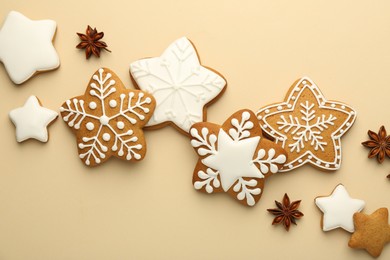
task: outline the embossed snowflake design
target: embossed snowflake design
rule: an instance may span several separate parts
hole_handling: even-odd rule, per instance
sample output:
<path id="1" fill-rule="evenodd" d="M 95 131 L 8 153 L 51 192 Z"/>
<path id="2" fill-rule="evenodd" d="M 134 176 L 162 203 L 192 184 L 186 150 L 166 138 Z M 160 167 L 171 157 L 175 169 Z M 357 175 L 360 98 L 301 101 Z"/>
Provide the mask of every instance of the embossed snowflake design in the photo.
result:
<path id="1" fill-rule="evenodd" d="M 343 103 L 336 101 L 330 101 L 325 98 L 318 87 L 311 79 L 305 77 L 300 79 L 290 87 L 284 102 L 276 103 L 262 108 L 256 113 L 261 127 L 265 134 L 273 138 L 276 143 L 280 143 L 288 152 L 288 160 L 280 171 L 284 172 L 292 170 L 304 164 L 309 163 L 316 167 L 326 170 L 336 170 L 340 168 L 341 162 L 341 138 L 352 126 L 356 118 L 356 112 L 349 106 Z"/>
<path id="2" fill-rule="evenodd" d="M 60 109 L 61 115 L 63 119 L 77 136 L 77 141 L 80 159 L 88 166 L 94 166 L 100 164 L 105 161 L 113 155 L 119 158 L 129 161 L 140 160 L 144 157 L 146 150 L 146 146 L 141 128 L 144 126 L 153 113 L 155 102 L 154 98 L 148 94 L 138 90 L 127 90 L 117 76 L 110 70 L 105 68 L 101 68 L 93 75 L 91 80 L 84 95 L 67 100 Z"/>
<path id="3" fill-rule="evenodd" d="M 315 103 L 310 103 L 307 101 L 304 103 L 300 103 L 302 117 L 300 118 L 289 115 L 287 120 L 284 115 L 280 116 L 281 121 L 277 122 L 279 130 L 284 130 L 285 134 L 291 132 L 295 141 L 291 144 L 287 145 L 290 147 L 290 152 L 295 152 L 293 151 L 299 152 L 305 147 L 305 143 L 309 143 L 316 150 L 320 149 L 324 152 L 324 146 L 326 146 L 328 142 L 323 141 L 323 136 L 321 136 L 322 132 L 330 126 L 335 124 L 333 123 L 337 118 L 331 114 L 327 116 L 323 114 L 317 117 L 315 113 L 316 112 L 313 108 Z"/>
<path id="4" fill-rule="evenodd" d="M 191 143 L 200 158 L 194 172 L 193 178 L 193 182 L 195 189 L 208 193 L 221 192 L 226 192 L 245 205 L 252 206 L 260 199 L 264 184 L 264 179 L 277 172 L 283 165 L 287 158 L 284 150 L 278 145 L 261 137 L 261 128 L 256 122 L 256 116 L 250 110 L 241 110 L 232 115 L 221 127 L 210 123 L 198 123 L 193 126 L 190 131 L 191 137 Z"/>
<path id="5" fill-rule="evenodd" d="M 201 66 L 195 49 L 189 40 L 183 37 L 172 43 L 164 52 L 160 57 L 144 59 L 135 62 L 130 65 L 130 71 L 139 88 L 152 94 L 156 99 L 156 110 L 147 126 L 163 126 L 171 122 L 173 123 L 183 131 L 188 134 L 190 128 L 194 123 L 203 121 L 203 111 L 205 106 L 222 92 L 227 82 L 220 75 L 209 69 Z"/>

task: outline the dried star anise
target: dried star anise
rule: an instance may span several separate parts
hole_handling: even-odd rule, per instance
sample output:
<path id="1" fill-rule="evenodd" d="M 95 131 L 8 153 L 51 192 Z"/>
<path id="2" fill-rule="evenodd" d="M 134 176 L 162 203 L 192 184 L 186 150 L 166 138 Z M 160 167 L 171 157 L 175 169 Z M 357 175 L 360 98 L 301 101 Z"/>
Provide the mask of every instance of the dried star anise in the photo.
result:
<path id="1" fill-rule="evenodd" d="M 277 201 L 275 201 L 277 208 L 273 209 L 268 209 L 266 210 L 276 216 L 275 217 L 271 225 L 283 223 L 283 225 L 288 232 L 291 225 L 291 223 L 292 223 L 296 225 L 296 219 L 298 219 L 305 215 L 304 214 L 298 210 L 297 210 L 300 204 L 301 200 L 290 202 L 290 200 L 287 194 L 285 194 L 283 198 L 283 202 L 281 203 Z"/>
<path id="2" fill-rule="evenodd" d="M 101 40 L 104 36 L 104 32 L 97 32 L 96 28 L 92 29 L 88 24 L 88 26 L 86 30 L 86 34 L 78 33 L 77 34 L 79 37 L 81 41 L 76 47 L 76 48 L 81 49 L 85 49 L 86 56 L 86 60 L 90 58 L 91 54 L 93 54 L 97 57 L 100 57 L 100 53 L 101 49 L 103 49 L 109 52 L 111 52 L 111 51 L 107 49 L 107 44 Z"/>
<path id="3" fill-rule="evenodd" d="M 390 136 L 387 136 L 387 134 L 386 130 L 384 126 L 381 126 L 379 130 L 378 134 L 370 130 L 368 131 L 368 135 L 370 138 L 370 140 L 363 142 L 362 141 L 362 145 L 368 148 L 371 148 L 368 158 L 377 157 L 377 161 L 381 164 L 384 160 L 386 155 L 390 158 Z"/>

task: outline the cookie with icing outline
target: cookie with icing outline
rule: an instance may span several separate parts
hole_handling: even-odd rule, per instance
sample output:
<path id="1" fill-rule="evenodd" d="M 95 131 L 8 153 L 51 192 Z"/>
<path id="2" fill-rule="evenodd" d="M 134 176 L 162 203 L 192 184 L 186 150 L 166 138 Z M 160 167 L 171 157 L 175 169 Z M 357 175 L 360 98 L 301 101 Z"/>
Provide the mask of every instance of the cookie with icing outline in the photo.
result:
<path id="1" fill-rule="evenodd" d="M 16 139 L 18 143 L 25 141 L 29 139 L 35 139 L 41 142 L 47 142 L 49 138 L 48 129 L 47 131 L 48 126 L 52 124 L 56 120 L 58 116 L 57 112 L 44 107 L 36 96 L 30 96 L 22 107 L 14 109 L 9 112 L 9 117 L 12 122 L 16 128 Z"/>
<path id="2" fill-rule="evenodd" d="M 153 113 L 155 106 L 155 100 L 153 96 L 149 94 L 139 90 L 126 89 L 121 81 L 116 74 L 109 69 L 105 68 L 101 68 L 95 72 L 90 81 L 84 95 L 75 97 L 68 100 L 61 106 L 60 110 L 62 118 L 76 135 L 78 151 L 80 159 L 88 166 L 95 166 L 101 164 L 107 160 L 112 156 L 129 161 L 138 161 L 144 158 L 146 151 L 146 144 L 142 128 L 147 122 Z"/>
<path id="3" fill-rule="evenodd" d="M 334 189 L 331 195 L 327 196 L 321 196 L 316 198 L 315 201 L 316 206 L 324 213 L 321 220 L 321 224 L 323 231 L 329 231 L 334 229 L 341 228 L 351 233 L 355 232 L 354 231 L 354 227 L 353 218 L 354 213 L 362 211 L 365 205 L 364 201 L 359 199 L 355 199 L 351 198 L 343 184 L 338 184 Z"/>
<path id="4" fill-rule="evenodd" d="M 262 108 L 256 113 L 260 124 L 265 134 L 279 143 L 285 148 L 289 155 L 288 160 L 280 171 L 283 172 L 289 171 L 308 163 L 320 169 L 331 171 L 339 169 L 341 164 L 341 142 L 340 138 L 348 131 L 353 124 L 356 118 L 356 111 L 349 106 L 343 103 L 336 101 L 328 101 L 314 82 L 308 78 L 305 77 L 298 80 L 292 85 L 287 94 L 284 102 L 272 104 Z"/>
<path id="5" fill-rule="evenodd" d="M 263 137 L 261 129 L 254 113 L 247 109 L 238 111 L 228 118 L 222 126 L 207 122 L 202 122 L 194 124 L 190 130 L 191 138 L 191 144 L 199 157 L 198 161 L 193 174 L 193 184 L 196 190 L 210 194 L 215 193 L 226 192 L 231 196 L 239 201 L 242 205 L 253 206 L 258 202 L 262 194 L 265 179 L 278 172 L 287 159 L 287 154 L 281 146 Z"/>
<path id="6" fill-rule="evenodd" d="M 152 117 L 146 126 L 149 129 L 158 129 L 170 124 L 184 134 L 189 135 L 189 129 L 194 123 L 201 122 L 206 120 L 206 108 L 220 97 L 226 88 L 226 81 L 223 76 L 216 71 L 200 64 L 198 54 L 192 42 L 186 38 L 182 37 L 171 44 L 163 53 L 160 57 L 142 59 L 132 63 L 130 66 L 130 73 L 133 81 L 138 88 L 152 94 L 156 99 L 156 109 Z"/>
<path id="7" fill-rule="evenodd" d="M 53 40 L 55 36 L 56 28 L 56 22 L 52 20 L 31 20 L 19 12 L 11 11 L 7 16 L 0 30 L 0 60 L 4 65 L 7 72 L 12 81 L 16 84 L 21 84 L 40 72 L 54 70 L 60 66 L 60 61 L 57 53 L 53 45 Z"/>

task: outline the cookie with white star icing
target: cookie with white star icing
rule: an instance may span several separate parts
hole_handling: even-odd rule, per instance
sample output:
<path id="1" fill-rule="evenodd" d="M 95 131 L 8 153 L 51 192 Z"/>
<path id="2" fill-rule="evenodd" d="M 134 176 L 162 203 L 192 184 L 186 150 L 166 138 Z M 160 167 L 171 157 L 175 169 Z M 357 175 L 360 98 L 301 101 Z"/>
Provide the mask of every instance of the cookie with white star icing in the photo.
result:
<path id="1" fill-rule="evenodd" d="M 9 112 L 9 117 L 12 122 L 16 128 L 16 138 L 17 142 L 22 142 L 29 139 L 35 139 L 41 142 L 47 142 L 49 138 L 47 127 L 58 117 L 58 113 L 42 106 L 39 100 L 36 96 L 30 96 L 22 107 L 16 108 Z"/>
<path id="2" fill-rule="evenodd" d="M 228 118 L 222 126 L 207 122 L 195 123 L 190 130 L 191 138 L 191 144 L 199 157 L 198 161 L 193 174 L 193 184 L 195 189 L 209 194 L 214 193 L 226 192 L 242 204 L 249 206 L 253 206 L 257 203 L 261 196 L 263 191 L 265 179 L 278 172 L 279 170 L 287 160 L 287 153 L 281 146 L 263 137 L 262 132 L 255 115 L 252 111 L 245 109 L 238 111 Z"/>
<path id="3" fill-rule="evenodd" d="M 146 126 L 151 129 L 157 129 L 169 124 L 173 125 L 183 133 L 188 135 L 189 130 L 194 123 L 201 122 L 206 120 L 206 107 L 217 99 L 224 92 L 227 83 L 223 76 L 214 70 L 201 65 L 197 52 L 191 41 L 183 37 L 170 44 L 160 57 L 142 59 L 132 63 L 130 66 L 130 73 L 138 88 L 152 94 L 156 100 L 156 109 L 152 117 Z"/>
<path id="4" fill-rule="evenodd" d="M 60 61 L 57 53 L 53 45 L 53 41 L 56 30 L 56 22 L 52 20 L 31 20 L 19 12 L 11 11 L 7 16 L 0 30 L 0 60 L 4 65 L 12 81 L 16 84 L 21 84 L 39 72 L 53 70 L 59 67 Z"/>
<path id="5" fill-rule="evenodd" d="M 284 101 L 279 103 L 272 104 L 262 108 L 256 113 L 261 127 L 266 135 L 284 147 L 288 153 L 288 160 L 281 170 L 282 172 L 290 171 L 308 163 L 322 170 L 331 171 L 339 169 L 341 165 L 341 138 L 352 126 L 356 118 L 356 113 L 354 109 L 344 103 L 337 101 L 331 101 L 326 99 L 318 87 L 311 79 L 305 77 L 296 81 L 289 90 Z"/>
<path id="6" fill-rule="evenodd" d="M 84 95 L 75 97 L 68 100 L 60 107 L 61 116 L 74 133 L 76 135 L 79 158 L 88 166 L 96 166 L 101 164 L 107 160 L 112 156 L 128 161 L 139 161 L 144 158 L 146 151 L 146 143 L 142 129 L 152 115 L 155 107 L 155 100 L 153 96 L 140 90 L 126 89 L 121 81 L 115 73 L 109 69 L 105 68 L 100 68 L 91 78 Z"/>

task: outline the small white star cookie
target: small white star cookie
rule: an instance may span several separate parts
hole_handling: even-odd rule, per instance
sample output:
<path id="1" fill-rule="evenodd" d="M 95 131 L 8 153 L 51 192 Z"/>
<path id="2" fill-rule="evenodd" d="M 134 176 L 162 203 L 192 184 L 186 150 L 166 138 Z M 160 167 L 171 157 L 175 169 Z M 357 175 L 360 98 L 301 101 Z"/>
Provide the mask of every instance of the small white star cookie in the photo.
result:
<path id="1" fill-rule="evenodd" d="M 152 94 L 155 98 L 157 103 L 155 112 L 146 126 L 150 128 L 159 128 L 172 123 L 183 133 L 188 134 L 190 128 L 194 123 L 204 121 L 206 117 L 206 106 L 222 94 L 225 89 L 226 83 L 225 79 L 215 71 L 201 65 L 196 50 L 190 41 L 186 38 L 182 37 L 171 44 L 160 57 L 150 58 L 139 60 L 130 65 L 130 71 L 133 78 L 139 88 Z"/>
<path id="2" fill-rule="evenodd" d="M 37 97 L 31 95 L 23 106 L 10 111 L 9 116 L 16 128 L 16 138 L 17 142 L 22 142 L 28 139 L 32 138 L 42 142 L 48 142 L 48 133 L 47 128 L 49 124 L 57 118 L 58 114 L 54 111 L 41 106 Z"/>
<path id="3" fill-rule="evenodd" d="M 21 84 L 26 81 L 38 72 L 46 71 L 55 69 L 59 67 L 60 63 L 58 55 L 52 43 L 56 30 L 56 22 L 52 20 L 39 20 L 35 21 L 31 20 L 20 13 L 12 10 L 7 16 L 0 30 L 0 61 L 2 61 L 12 81 L 16 84 Z"/>
<path id="4" fill-rule="evenodd" d="M 360 212 L 364 208 L 365 204 L 364 200 L 355 199 L 351 198 L 343 185 L 339 184 L 334 190 L 330 196 L 322 197 L 318 197 L 315 199 L 315 203 L 317 206 L 323 213 L 322 225 L 323 231 L 329 231 L 338 228 L 342 228 L 350 233 L 354 232 L 354 227 L 353 216 L 356 212 Z"/>

